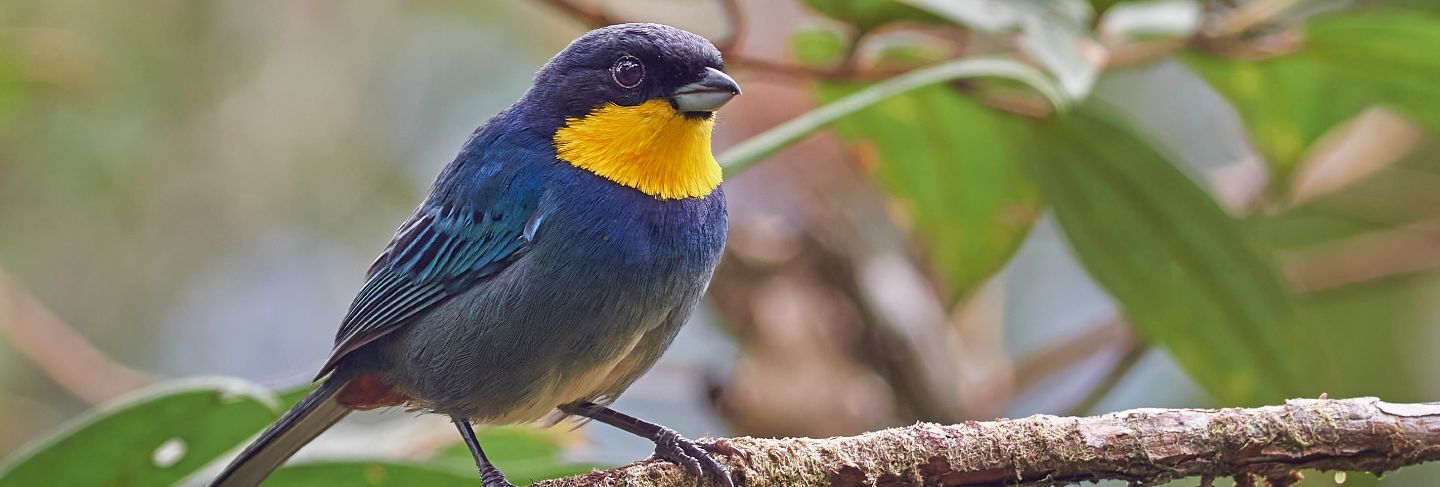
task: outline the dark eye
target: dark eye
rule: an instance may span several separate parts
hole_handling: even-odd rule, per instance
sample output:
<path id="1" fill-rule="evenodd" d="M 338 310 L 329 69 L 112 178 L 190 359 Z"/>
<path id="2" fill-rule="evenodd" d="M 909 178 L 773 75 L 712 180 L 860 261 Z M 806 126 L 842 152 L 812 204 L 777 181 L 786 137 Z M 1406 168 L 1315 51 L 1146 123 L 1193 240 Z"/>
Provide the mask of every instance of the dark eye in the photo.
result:
<path id="1" fill-rule="evenodd" d="M 618 85 L 625 88 L 633 88 L 637 86 L 643 81 L 645 73 L 644 67 L 638 59 L 632 56 L 626 55 L 617 60 L 611 69 L 613 78 Z"/>

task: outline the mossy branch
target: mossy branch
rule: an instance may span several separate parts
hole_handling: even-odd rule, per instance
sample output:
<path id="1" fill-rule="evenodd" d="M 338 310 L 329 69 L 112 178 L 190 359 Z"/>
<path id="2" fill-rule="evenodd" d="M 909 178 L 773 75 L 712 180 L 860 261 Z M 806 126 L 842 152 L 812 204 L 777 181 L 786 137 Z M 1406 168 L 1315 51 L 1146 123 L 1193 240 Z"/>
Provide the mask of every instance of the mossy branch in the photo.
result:
<path id="1" fill-rule="evenodd" d="M 1181 478 L 1259 477 L 1284 487 L 1299 479 L 1296 469 L 1384 472 L 1440 458 L 1440 403 L 1412 404 L 1387 403 L 1375 398 L 1341 399 L 1296 399 L 1279 406 L 1223 409 L 1138 409 L 1085 418 L 1039 415 L 1021 419 L 942 425 L 924 423 L 848 437 L 821 439 L 724 439 L 717 441 L 718 457 L 734 471 L 738 486 L 897 486 L 1062 485 L 1074 482 L 1113 479 L 1148 485 Z M 535 484 L 544 487 L 591 486 L 693 486 L 680 468 L 660 461 L 645 461 L 613 469 Z"/>

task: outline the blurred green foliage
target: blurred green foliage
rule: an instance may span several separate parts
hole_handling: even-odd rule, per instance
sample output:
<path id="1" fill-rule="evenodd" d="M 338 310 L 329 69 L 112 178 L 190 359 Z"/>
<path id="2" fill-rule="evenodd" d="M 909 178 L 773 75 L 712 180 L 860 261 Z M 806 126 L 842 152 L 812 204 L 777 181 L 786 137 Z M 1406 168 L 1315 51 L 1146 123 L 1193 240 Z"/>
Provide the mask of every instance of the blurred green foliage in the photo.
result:
<path id="1" fill-rule="evenodd" d="M 864 153 L 887 188 L 900 200 L 919 234 L 926 253 L 949 287 L 950 298 L 958 300 L 998 270 L 1014 252 L 1039 213 L 1040 200 L 1033 181 L 1025 175 L 1024 148 L 1035 140 L 1016 119 L 1005 117 L 946 86 L 934 86 L 885 100 L 839 121 L 834 127 L 845 137 L 870 143 Z M 818 90 L 821 100 L 832 101 L 857 90 L 858 86 L 822 85 Z M 958 160 L 953 154 L 966 154 Z"/>
<path id="2" fill-rule="evenodd" d="M 1423 46 L 1440 46 L 1440 16 L 1415 12 L 1386 11 L 1353 15 L 1334 14 L 1307 23 L 1299 52 L 1256 62 L 1249 62 L 1201 54 L 1186 57 L 1192 66 L 1232 101 L 1253 132 L 1256 144 L 1282 177 L 1301 160 L 1314 142 L 1338 124 L 1359 114 L 1365 108 L 1379 102 L 1403 111 L 1435 130 L 1440 130 L 1440 90 L 1436 90 L 1434 80 L 1440 76 L 1440 57 L 1430 55 Z"/>
<path id="3" fill-rule="evenodd" d="M 1056 216 L 1082 264 L 1120 303 L 1129 322 L 1153 342 L 1165 346 L 1187 371 L 1223 404 L 1259 404 L 1342 386 L 1336 369 L 1360 366 L 1360 358 L 1316 357 L 1315 326 L 1297 321 L 1292 294 L 1257 230 L 1279 239 L 1308 238 L 1275 229 L 1281 221 L 1300 222 L 1303 208 L 1252 219 L 1230 217 L 1174 160 L 1116 117 L 1101 116 L 1094 104 L 1058 121 L 1020 129 L 951 88 L 928 88 L 890 99 L 837 122 L 840 132 L 860 144 L 882 180 L 915 221 L 916 236 L 947 285 L 960 297 L 1005 264 L 1039 209 L 1033 185 Z M 1440 57 L 1428 55 L 1440 46 L 1440 19 L 1426 13 L 1382 9 L 1324 14 L 1304 24 L 1298 49 L 1254 60 L 1194 48 L 1181 55 L 1236 106 L 1273 171 L 1269 194 L 1272 198 L 1286 199 L 1292 172 L 1320 138 L 1377 103 L 1394 107 L 1434 130 L 1433 115 L 1440 112 L 1440 87 L 1423 81 L 1437 78 Z M 1373 219 L 1333 218 L 1319 228 L 1321 241 L 1391 228 L 1406 221 L 1435 217 L 1423 206 L 1412 212 L 1390 211 Z M 1046 6 L 1018 1 L 1006 15 L 1031 16 L 1033 22 L 1065 22 Z M 830 102 L 861 87 L 821 84 L 819 98 Z M 955 19 L 983 24 L 982 14 L 963 12 L 964 6 L 943 6 Z M 1033 167 L 1027 177 L 1016 177 L 1014 167 Z M 986 97 L 985 90 L 969 89 L 970 96 Z"/>
<path id="4" fill-rule="evenodd" d="M 0 486 L 64 485 L 69 486 L 140 486 L 176 484 L 199 471 L 265 428 L 305 393 L 306 388 L 277 396 L 258 386 L 232 379 L 182 381 L 141 391 L 87 417 L 78 419 L 51 438 L 36 442 L 29 453 L 21 453 L 0 466 Z M 473 459 L 463 445 L 458 445 L 425 462 L 353 461 L 302 463 L 281 468 L 266 482 L 266 486 L 393 485 L 474 485 Z M 481 430 L 476 436 L 493 452 L 490 459 L 518 483 L 585 473 L 599 466 L 570 463 L 562 457 L 562 435 L 527 427 L 495 427 Z"/>
<path id="5" fill-rule="evenodd" d="M 35 444 L 31 452 L 19 454 L 0 467 L 0 486 L 71 485 L 171 485 L 202 468 L 274 421 L 282 411 L 276 397 L 258 386 L 231 379 L 182 382 L 139 393 L 134 397 L 75 421 L 55 437 Z"/>
<path id="6" fill-rule="evenodd" d="M 1102 115 L 1103 109 L 1091 106 L 1044 124 L 1039 128 L 1041 155 L 1033 158 L 1033 174 L 1085 268 L 1119 301 L 1130 323 L 1151 339 L 1167 347 L 1198 382 L 1225 404 L 1258 405 L 1303 395 L 1317 384 L 1316 370 L 1305 366 L 1311 350 L 1294 342 L 1308 332 L 1295 324 L 1291 299 L 1272 263 L 1262 256 L 1242 230 L 1209 195 L 1134 132 Z"/>
<path id="7" fill-rule="evenodd" d="M 791 33 L 790 44 L 793 57 L 802 64 L 819 69 L 833 68 L 843 60 L 848 44 L 841 34 L 832 29 L 818 26 L 798 29 Z"/>
<path id="8" fill-rule="evenodd" d="M 1181 161 L 1149 134 L 1144 121 L 1123 118 L 1089 95 L 1097 73 L 1123 68 L 1086 53 L 1106 36 L 1092 30 L 1118 2 L 1008 2 L 992 10 L 964 10 L 964 4 L 889 0 L 803 0 L 804 5 L 847 29 L 808 26 L 789 33 L 789 51 L 800 64 L 823 74 L 809 89 L 826 107 L 844 107 L 834 126 L 893 202 L 894 224 L 907 232 L 951 304 L 961 305 L 1008 264 L 1037 221 L 1052 214 L 1083 269 L 1113 297 L 1127 322 L 1151 345 L 1161 346 L 1220 405 L 1250 405 L 1300 396 L 1376 394 L 1394 401 L 1424 400 L 1424 376 L 1413 362 L 1429 353 L 1418 339 L 1440 326 L 1436 311 L 1420 305 L 1440 294 L 1434 269 L 1405 270 L 1314 290 L 1297 280 L 1296 254 L 1383 236 L 1439 217 L 1440 150 L 1433 142 L 1440 125 L 1440 16 L 1434 2 L 1420 0 L 1283 17 L 1236 35 L 1210 39 L 1202 21 L 1150 64 L 1177 60 L 1216 90 L 1239 116 L 1264 163 L 1258 195 L 1238 204 L 1219 201 L 1220 183 Z M 216 3 L 181 3 L 166 12 L 186 19 L 177 32 L 157 29 L 143 8 L 117 12 L 124 18 L 80 23 L 96 36 L 80 40 L 61 29 L 6 32 L 9 48 L 0 51 L 0 220 L 28 232 L 0 232 L 0 250 L 42 258 L 6 260 L 19 275 L 47 276 L 41 264 L 101 251 L 88 262 L 139 281 L 171 280 L 207 267 L 216 253 L 256 237 L 249 232 L 260 219 L 333 232 L 360 230 L 324 224 L 354 217 L 344 210 L 363 197 L 389 200 L 398 216 L 413 197 L 405 168 L 387 165 L 360 120 L 385 120 L 387 107 L 353 108 L 323 117 L 317 105 L 355 103 L 355 97 L 325 98 L 295 110 L 317 118 L 301 125 L 347 131 L 344 148 L 309 148 L 278 162 L 237 148 L 213 152 L 214 139 L 179 137 L 190 131 L 256 130 L 280 144 L 305 146 L 305 134 L 268 133 L 264 123 L 219 123 L 227 114 L 172 109 L 180 104 L 240 108 L 220 101 L 247 74 L 258 76 L 259 60 L 209 20 Z M 277 396 L 232 382 L 189 383 L 162 387 L 96 411 L 8 460 L 0 470 L 0 485 L 172 485 L 217 462 L 274 419 L 296 393 Z M 915 23 L 955 30 L 953 52 L 1041 66 L 1077 108 L 1028 87 L 956 73 L 858 104 L 884 83 L 834 69 L 852 66 L 861 73 L 892 58 L 900 64 L 949 60 L 901 41 L 880 49 L 879 61 L 860 59 L 867 34 Z M 1339 190 L 1301 201 L 1295 192 L 1339 129 L 1376 105 L 1394 109 L 1424 131 L 1428 141 L 1387 167 L 1361 172 Z M 420 461 L 343 461 L 287 466 L 268 485 L 474 485 L 469 456 L 460 445 Z M 561 437 L 525 428 L 496 428 L 481 433 L 494 461 L 516 481 L 552 478 L 593 469 L 566 459 Z M 36 278 L 43 290 L 81 282 L 58 300 L 105 296 L 106 320 L 147 322 L 143 302 L 172 299 L 148 284 L 108 295 L 80 280 Z M 758 136 L 747 154 L 771 154 L 801 139 L 799 130 L 780 137 Z M 241 189 L 229 203 L 189 197 L 219 187 L 222 181 Z M 168 246 L 171 236 L 206 227 L 194 246 Z M 98 341 L 139 339 L 145 334 L 117 328 Z M 279 187 L 263 196 L 245 196 L 246 185 Z M 80 221 L 57 240 L 54 221 Z M 309 191 L 318 186 L 353 188 L 344 195 Z M 329 208 L 319 214 L 292 214 L 291 207 Z M 327 163 L 286 166 L 308 156 Z M 177 87 L 154 79 L 186 80 Z"/>
<path id="9" fill-rule="evenodd" d="M 575 463 L 564 460 L 564 432 L 555 430 L 541 430 L 531 427 L 490 427 L 477 432 L 477 439 L 486 445 L 488 458 L 514 482 L 529 482 L 580 474 L 606 467 L 602 465 Z M 452 446 L 434 460 L 438 463 L 447 463 L 457 465 L 473 465 L 473 457 L 465 445 L 461 443 Z M 491 454 L 488 445 L 499 445 Z"/>
<path id="10" fill-rule="evenodd" d="M 904 3 L 891 0 L 804 0 L 805 5 L 822 14 L 853 26 L 861 31 L 870 30 L 885 24 L 902 21 L 942 22 L 940 17 L 931 13 Z"/>
<path id="11" fill-rule="evenodd" d="M 265 481 L 265 487 L 304 487 L 361 485 L 378 487 L 387 486 L 400 487 L 404 486 L 473 487 L 476 483 L 476 475 L 469 469 L 452 468 L 448 469 L 414 464 L 379 461 L 365 462 L 350 461 L 303 464 L 288 466 L 277 471 Z"/>

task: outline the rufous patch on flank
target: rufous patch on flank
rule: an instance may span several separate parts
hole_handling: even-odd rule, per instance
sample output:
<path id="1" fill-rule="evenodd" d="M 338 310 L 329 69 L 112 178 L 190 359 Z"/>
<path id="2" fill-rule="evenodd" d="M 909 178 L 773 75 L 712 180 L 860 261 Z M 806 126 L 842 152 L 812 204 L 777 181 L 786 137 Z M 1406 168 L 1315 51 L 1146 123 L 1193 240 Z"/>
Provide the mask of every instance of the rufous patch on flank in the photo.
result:
<path id="1" fill-rule="evenodd" d="M 348 408 L 358 410 L 365 410 L 402 405 L 409 401 L 409 397 L 395 391 L 372 374 L 362 373 L 350 379 L 337 395 L 336 399 L 339 404 Z"/>

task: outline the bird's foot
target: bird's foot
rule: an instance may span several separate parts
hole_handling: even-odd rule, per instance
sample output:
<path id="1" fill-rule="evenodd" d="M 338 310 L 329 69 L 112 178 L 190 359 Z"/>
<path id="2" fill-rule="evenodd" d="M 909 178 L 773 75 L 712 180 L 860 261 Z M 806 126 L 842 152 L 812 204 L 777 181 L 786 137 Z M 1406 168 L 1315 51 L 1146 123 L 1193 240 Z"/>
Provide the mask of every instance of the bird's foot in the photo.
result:
<path id="1" fill-rule="evenodd" d="M 696 478 L 696 485 L 701 485 L 706 474 L 713 476 L 722 487 L 734 487 L 734 483 L 727 468 L 716 460 L 701 446 L 695 442 L 683 437 L 676 432 L 667 428 L 662 428 L 655 439 L 656 447 L 653 457 L 677 464 L 684 468 L 692 477 Z"/>
<path id="2" fill-rule="evenodd" d="M 514 484 L 510 483 L 498 469 L 491 468 L 481 473 L 482 487 L 516 487 Z"/>
<path id="3" fill-rule="evenodd" d="M 469 420 L 462 417 L 451 417 L 452 421 L 463 438 L 475 461 L 482 483 L 482 487 L 515 487 L 489 460 L 479 444 Z"/>

